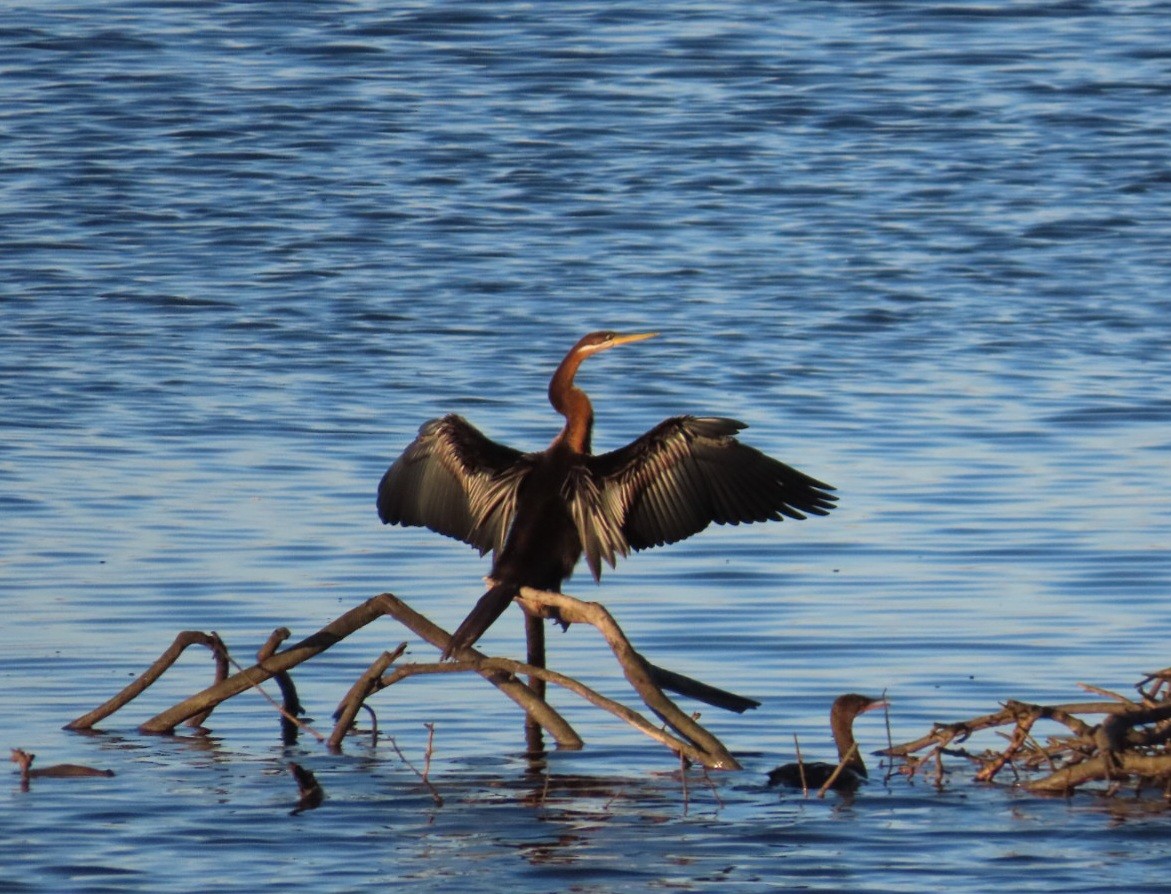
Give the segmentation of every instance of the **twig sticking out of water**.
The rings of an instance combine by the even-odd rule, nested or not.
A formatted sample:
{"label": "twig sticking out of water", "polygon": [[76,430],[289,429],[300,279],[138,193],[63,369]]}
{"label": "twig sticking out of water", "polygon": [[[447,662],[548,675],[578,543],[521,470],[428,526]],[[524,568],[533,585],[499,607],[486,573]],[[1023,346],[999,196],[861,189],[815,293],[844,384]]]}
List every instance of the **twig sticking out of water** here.
{"label": "twig sticking out of water", "polygon": [[428,742],[424,757],[424,771],[419,770],[409,761],[392,736],[386,738],[404,765],[418,776],[431,795],[437,807],[442,807],[444,803],[443,799],[436,787],[429,781],[429,772],[434,743],[434,724],[428,723],[423,726],[428,730]]}
{"label": "twig sticking out of water", "polygon": [[805,771],[805,765],[800,747],[798,734],[794,731],[793,735],[796,760],[800,781],[803,796],[808,797],[808,783]]}

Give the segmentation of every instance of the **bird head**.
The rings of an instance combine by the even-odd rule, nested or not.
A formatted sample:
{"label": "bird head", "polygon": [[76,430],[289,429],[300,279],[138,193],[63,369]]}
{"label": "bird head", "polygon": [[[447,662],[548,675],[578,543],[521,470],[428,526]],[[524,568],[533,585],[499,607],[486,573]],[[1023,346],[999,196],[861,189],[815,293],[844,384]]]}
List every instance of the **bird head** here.
{"label": "bird head", "polygon": [[658,334],[653,332],[623,334],[607,330],[590,333],[579,340],[570,353],[579,355],[583,357],[592,355],[620,345],[641,341],[654,337]]}
{"label": "bird head", "polygon": [[888,707],[888,702],[884,699],[875,698],[854,693],[850,693],[838,697],[835,701],[833,707],[842,714],[851,718],[865,712]]}

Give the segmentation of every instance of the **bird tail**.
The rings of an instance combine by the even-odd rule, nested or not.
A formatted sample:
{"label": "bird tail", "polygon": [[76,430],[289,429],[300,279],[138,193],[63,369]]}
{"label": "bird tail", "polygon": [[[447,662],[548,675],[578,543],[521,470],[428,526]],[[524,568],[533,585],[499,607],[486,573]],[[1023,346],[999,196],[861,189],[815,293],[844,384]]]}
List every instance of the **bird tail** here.
{"label": "bird tail", "polygon": [[442,659],[446,659],[473,645],[480,637],[497,619],[519,593],[519,586],[509,583],[501,583],[493,586],[480,598],[472,610],[458,627],[442,655]]}

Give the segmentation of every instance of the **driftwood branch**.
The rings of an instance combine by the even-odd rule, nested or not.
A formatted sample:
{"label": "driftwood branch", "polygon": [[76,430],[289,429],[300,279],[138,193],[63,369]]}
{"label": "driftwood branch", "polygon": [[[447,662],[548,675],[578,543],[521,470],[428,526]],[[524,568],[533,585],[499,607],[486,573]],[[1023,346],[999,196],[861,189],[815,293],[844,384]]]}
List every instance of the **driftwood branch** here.
{"label": "driftwood branch", "polygon": [[634,648],[610,613],[599,602],[588,603],[563,594],[536,590],[522,587],[519,599],[527,610],[541,615],[552,609],[564,623],[589,623],[600,632],[617,659],[628,681],[651,711],[678,733],[680,737],[694,745],[702,756],[698,762],[710,769],[740,769],[740,765],[721,742],[665,696],[654,680],[650,666]]}
{"label": "driftwood branch", "polygon": [[[611,614],[599,603],[587,603],[563,594],[526,589],[517,597],[529,615],[560,618],[565,623],[586,623],[600,631],[633,689],[666,729],[629,708],[554,670],[505,658],[490,658],[470,647],[461,651],[454,662],[403,665],[387,673],[406,648],[405,642],[392,653],[384,653],[357,680],[339,706],[329,747],[338,748],[370,696],[405,677],[427,673],[475,672],[515,702],[563,748],[582,748],[582,738],[542,696],[545,683],[553,683],[613,714],[688,760],[711,769],[739,769],[739,764],[722,743],[662,692],[666,688],[736,712],[754,707],[759,703],[650,664],[635,650]],[[259,651],[257,663],[228,676],[228,651],[216,635],[188,632],[179,635],[172,646],[137,680],[104,705],[68,724],[67,729],[88,729],[142,693],[169,668],[188,645],[204,644],[216,655],[215,683],[141,724],[140,732],[169,734],[181,723],[201,724],[221,702],[275,678],[282,691],[284,705],[276,705],[281,714],[284,741],[294,741],[302,710],[289,670],[323,652],[381,616],[390,616],[442,651],[450,643],[450,635],[390,593],[379,594],[348,611],[312,635],[281,651],[277,649],[289,636],[288,629],[278,628]]]}
{"label": "driftwood branch", "polygon": [[162,734],[171,733],[177,725],[218,705],[229,698],[258,685],[318,654],[325,651],[385,613],[382,597],[378,595],[345,613],[327,626],[293,646],[229,677],[225,680],[188,698],[141,725],[140,732]]}
{"label": "driftwood branch", "polygon": [[527,675],[564,688],[596,706],[609,712],[651,738],[665,745],[687,760],[703,764],[707,759],[706,755],[689,741],[674,736],[648,721],[636,711],[599,693],[575,679],[554,671],[503,657],[492,657],[473,662],[464,661],[426,664],[409,664],[399,667],[381,680],[379,688],[385,688],[412,676],[467,671],[496,671],[516,675]]}
{"label": "driftwood branch", "polygon": [[[496,670],[473,668],[482,676],[520,706],[535,721],[550,734],[561,748],[577,749],[583,746],[581,738],[565,720],[527,685],[513,675]],[[378,598],[385,599],[385,612],[442,651],[446,650],[451,637],[448,633],[409,607],[406,603],[390,594],[383,594]],[[474,662],[486,658],[475,649],[465,649],[461,656]],[[444,671],[457,671],[467,669],[459,665],[444,664]]]}
{"label": "driftwood branch", "polygon": [[[305,712],[300,701],[292,678],[288,671],[281,671],[273,676],[282,694],[282,705],[280,706],[282,742],[288,746],[296,742],[300,724],[297,718]],[[257,651],[257,660],[262,662],[274,655],[278,647],[291,636],[291,631],[286,627],[280,627],[273,631],[262,647]]]}
{"label": "driftwood branch", "polygon": [[331,750],[339,750],[344,737],[352,727],[358,712],[363,706],[367,698],[379,689],[379,681],[389,666],[405,652],[407,645],[404,641],[392,652],[383,652],[355,682],[334,713],[336,724],[328,743]]}
{"label": "driftwood branch", "polygon": [[[190,645],[203,645],[211,650],[216,661],[215,679],[218,683],[226,678],[228,665],[226,649],[218,636],[197,631],[185,631],[178,634],[172,644],[147,670],[115,696],[100,706],[68,723],[64,729],[78,731],[91,729],[99,722],[123,707],[139,695],[162,676],[178,659]],[[213,705],[182,718],[199,727],[206,719]]]}
{"label": "driftwood branch", "polygon": [[[938,764],[937,785],[942,783],[944,755],[962,757],[977,765],[976,781],[990,782],[1007,766],[1019,777],[1024,776],[1023,788],[1038,793],[1069,793],[1089,782],[1108,782],[1113,788],[1128,780],[1137,786],[1156,785],[1167,790],[1171,781],[1171,668],[1145,677],[1138,685],[1139,702],[1097,687],[1083,686],[1087,691],[1107,697],[1108,701],[1073,703],[1048,706],[1007,700],[999,711],[956,723],[938,724],[926,735],[909,743],[893,746],[880,753],[904,760],[902,771],[911,776],[932,759]],[[959,747],[977,732],[1010,726],[1005,747],[974,754]],[[1034,739],[1033,730],[1043,720],[1062,726],[1066,732],[1049,736],[1045,742]]]}

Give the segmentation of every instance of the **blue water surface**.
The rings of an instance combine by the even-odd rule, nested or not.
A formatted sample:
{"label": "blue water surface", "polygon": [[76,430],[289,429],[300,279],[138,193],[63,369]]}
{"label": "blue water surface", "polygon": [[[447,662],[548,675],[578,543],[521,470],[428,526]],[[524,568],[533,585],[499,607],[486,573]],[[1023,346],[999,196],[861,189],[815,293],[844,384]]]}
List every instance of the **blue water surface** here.
{"label": "blue water surface", "polygon": [[[978,787],[958,762],[940,792],[926,779],[877,779],[852,802],[781,795],[762,786],[765,770],[792,757],[795,734],[807,756],[827,756],[827,705],[840,691],[888,692],[893,739],[995,709],[1000,700],[1081,701],[1080,682],[1128,693],[1144,674],[1170,665],[1171,539],[1171,66],[1165,2],[1044,2],[284,3],[10,3],[0,25],[0,476],[0,746],[116,770],[114,779],[12,781],[0,804],[0,891],[384,890],[647,891],[1163,890],[1170,820],[1156,801],[1042,800],[1008,787]],[[604,603],[652,661],[763,701],[754,713],[702,717],[746,765],[742,773],[681,772],[667,750],[564,694],[556,698],[587,748],[525,761],[518,711],[479,680],[411,679],[374,699],[383,738],[332,754],[309,734],[283,748],[272,709],[258,694],[241,695],[212,715],[210,736],[143,737],[137,724],[208,683],[211,664],[194,652],[147,694],[86,737],[60,728],[122,688],[185,629],[216,630],[243,664],[278,625],[302,638],[375,593],[391,590],[450,630],[481,591],[487,560],[430,531],[381,527],[372,506],[377,479],[425,419],[454,410],[514,447],[541,449],[561,425],[544,396],[550,371],[577,337],[593,329],[658,330],[661,337],[590,360],[578,378],[597,408],[596,448],[613,449],[673,413],[719,413],[744,420],[746,441],[838,487],[842,504],[829,518],[718,530],[625,560],[596,586],[581,572],[567,590]],[[407,638],[417,661],[434,652],[387,620],[358,633],[294,674],[314,725],[328,734],[336,701],[377,654]],[[615,697],[629,698],[601,640],[578,627],[550,634],[550,663]],[[328,793],[323,808],[294,817],[290,759],[313,769]],[[484,637],[487,651],[520,655],[522,624],[513,610]],[[867,714],[857,729],[868,752],[887,742],[883,719]],[[419,781],[430,731],[430,778],[444,805]]]}

